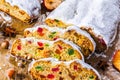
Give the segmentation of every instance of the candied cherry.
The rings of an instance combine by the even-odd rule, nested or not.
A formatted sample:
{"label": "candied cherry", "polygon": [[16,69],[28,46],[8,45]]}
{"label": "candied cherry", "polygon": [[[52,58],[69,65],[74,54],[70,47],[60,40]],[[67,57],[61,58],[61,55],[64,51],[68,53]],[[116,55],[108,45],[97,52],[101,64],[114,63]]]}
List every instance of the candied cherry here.
{"label": "candied cherry", "polygon": [[20,50],[22,49],[20,44],[19,46],[18,44],[17,49]]}
{"label": "candied cherry", "polygon": [[53,74],[49,74],[48,73],[47,78],[52,79],[55,77]]}
{"label": "candied cherry", "polygon": [[55,51],[58,55],[59,54],[61,53],[59,49],[55,49],[57,50]]}
{"label": "candied cherry", "polygon": [[37,31],[41,37],[42,36],[44,35],[43,30],[42,28],[38,28]]}
{"label": "candied cherry", "polygon": [[59,71],[59,70],[58,66],[57,68],[52,68],[52,71],[55,72]]}
{"label": "candied cherry", "polygon": [[77,70],[78,69],[77,65],[74,65],[74,70]]}
{"label": "candied cherry", "polygon": [[38,27],[37,32],[42,33],[43,31],[43,29],[42,28],[39,28]]}
{"label": "candied cherry", "polygon": [[59,49],[62,50],[62,46],[58,45]]}
{"label": "candied cherry", "polygon": [[57,37],[52,40],[57,40],[58,38]]}
{"label": "candied cherry", "polygon": [[43,45],[43,43],[41,42],[37,42],[37,43],[41,48]]}

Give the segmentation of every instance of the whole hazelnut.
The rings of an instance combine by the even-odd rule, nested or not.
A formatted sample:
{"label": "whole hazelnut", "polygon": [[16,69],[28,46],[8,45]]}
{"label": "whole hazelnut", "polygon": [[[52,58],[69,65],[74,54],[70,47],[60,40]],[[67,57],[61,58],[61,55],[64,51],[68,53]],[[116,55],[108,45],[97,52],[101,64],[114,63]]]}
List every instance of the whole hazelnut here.
{"label": "whole hazelnut", "polygon": [[13,68],[9,68],[7,71],[7,76],[10,78],[12,78],[15,73],[15,69]]}
{"label": "whole hazelnut", "polygon": [[9,45],[9,42],[7,41],[3,41],[1,44],[1,48],[6,49],[8,49]]}

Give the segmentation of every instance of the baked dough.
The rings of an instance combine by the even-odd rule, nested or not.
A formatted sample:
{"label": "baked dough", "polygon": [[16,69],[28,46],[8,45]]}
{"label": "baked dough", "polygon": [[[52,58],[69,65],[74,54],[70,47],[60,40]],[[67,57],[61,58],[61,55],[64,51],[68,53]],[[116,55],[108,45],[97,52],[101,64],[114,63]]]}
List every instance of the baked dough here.
{"label": "baked dough", "polygon": [[29,22],[33,19],[37,18],[40,13],[41,5],[40,7],[40,2],[37,0],[32,1],[34,0],[0,0],[0,10],[5,12],[14,17],[24,22]]}

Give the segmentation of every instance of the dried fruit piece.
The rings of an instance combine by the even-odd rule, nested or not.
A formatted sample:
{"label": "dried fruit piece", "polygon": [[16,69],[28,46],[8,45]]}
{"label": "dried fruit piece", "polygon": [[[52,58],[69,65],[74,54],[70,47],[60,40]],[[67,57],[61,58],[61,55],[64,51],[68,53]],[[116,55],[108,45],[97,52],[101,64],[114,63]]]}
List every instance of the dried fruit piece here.
{"label": "dried fruit piece", "polygon": [[49,74],[48,73],[47,78],[52,79],[55,77],[53,74]]}
{"label": "dried fruit piece", "polygon": [[46,78],[46,76],[42,75],[39,76],[42,78]]}
{"label": "dried fruit piece", "polygon": [[52,32],[49,36],[49,38],[54,38],[54,37],[56,33],[57,32]]}
{"label": "dried fruit piece", "polygon": [[37,42],[37,43],[41,48],[43,45],[43,43],[41,42]]}
{"label": "dried fruit piece", "polygon": [[37,32],[42,33],[43,31],[43,29],[42,28],[38,28]]}
{"label": "dried fruit piece", "polygon": [[55,53],[58,54],[60,54],[61,53],[59,49],[56,49]]}
{"label": "dried fruit piece", "polygon": [[53,38],[55,36],[53,35],[49,35],[49,38]]}
{"label": "dried fruit piece", "polygon": [[42,36],[44,35],[43,30],[42,28],[38,28],[37,31],[41,37]]}
{"label": "dried fruit piece", "polygon": [[43,0],[44,5],[48,10],[52,10],[59,6],[62,2],[64,0]]}
{"label": "dried fruit piece", "polygon": [[74,65],[74,70],[77,70],[78,69],[77,65]]}
{"label": "dried fruit piece", "polygon": [[112,62],[115,68],[117,68],[120,72],[120,50],[116,50],[118,51],[115,51],[115,53],[113,57]]}
{"label": "dried fruit piece", "polygon": [[58,38],[57,37],[52,40],[57,40]]}
{"label": "dried fruit piece", "polygon": [[22,49],[20,44],[19,46],[18,44],[17,49],[20,50]]}
{"label": "dried fruit piece", "polygon": [[52,71],[55,72],[59,71],[59,70],[58,66],[57,68],[52,68]]}
{"label": "dried fruit piece", "polygon": [[35,69],[39,71],[43,71],[44,69],[40,66],[36,66]]}
{"label": "dried fruit piece", "polygon": [[53,57],[58,59],[59,60],[60,59],[60,55],[56,54],[55,53]]}
{"label": "dried fruit piece", "polygon": [[68,53],[69,55],[73,55],[74,54],[74,50],[72,49],[68,49]]}
{"label": "dried fruit piece", "polygon": [[62,50],[62,46],[58,45],[59,49]]}
{"label": "dried fruit piece", "polygon": [[94,76],[92,74],[90,77],[89,75],[89,80],[94,80]]}
{"label": "dried fruit piece", "polygon": [[49,44],[45,44],[46,47],[49,47]]}

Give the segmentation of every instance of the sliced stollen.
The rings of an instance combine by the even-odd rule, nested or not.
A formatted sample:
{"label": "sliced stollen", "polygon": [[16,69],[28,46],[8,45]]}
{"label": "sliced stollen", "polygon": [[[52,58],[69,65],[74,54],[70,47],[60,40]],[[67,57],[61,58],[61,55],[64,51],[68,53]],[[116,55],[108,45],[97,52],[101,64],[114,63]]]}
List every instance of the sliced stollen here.
{"label": "sliced stollen", "polygon": [[56,58],[60,60],[66,61],[76,59],[76,58],[79,59],[84,60],[84,58],[81,52],[80,53],[80,48],[76,45],[71,42],[70,42],[66,40],[61,39],[54,41],[45,40],[41,39],[36,39],[33,37],[29,38],[22,38],[18,39],[13,42],[11,50],[11,54],[14,56],[16,56],[20,57],[24,59],[36,59],[36,60],[38,59],[52,57]]}
{"label": "sliced stollen", "polygon": [[[57,24],[58,27],[62,27],[58,25],[60,24],[59,23],[62,22],[66,25],[76,25],[80,27],[80,28],[89,32],[92,36],[96,42],[97,43],[96,50],[96,51],[101,52],[107,49],[107,47],[111,46],[111,44],[114,40],[116,35],[117,29],[118,24],[120,20],[120,13],[119,4],[119,0],[98,0],[100,1],[96,0],[90,0],[92,1],[84,0],[79,0],[76,6],[77,8],[74,9],[75,13],[72,13],[70,14],[75,16],[71,18],[68,18],[70,16],[66,15],[62,15],[60,19],[56,16],[55,17],[53,16],[59,14],[61,12],[66,13],[65,10],[59,8],[59,7],[54,10],[54,14],[52,13],[50,14],[50,18],[48,14],[48,18],[47,17],[46,22],[48,19],[52,22],[53,19],[57,19],[57,23],[59,24]],[[67,2],[63,2],[65,3],[60,5],[61,6],[67,11],[69,9],[64,8],[65,5],[63,5]],[[62,26],[63,27],[65,28],[69,26]],[[74,3],[77,0],[73,0]],[[66,18],[68,19],[66,21],[64,18]],[[54,20],[53,22],[53,24],[54,24],[54,22],[56,23]],[[56,26],[56,25],[54,25],[51,26]],[[63,18],[65,20],[62,20]],[[48,22],[47,24],[49,25]],[[59,9],[59,13],[58,11]]]}
{"label": "sliced stollen", "polygon": [[[46,24],[52,27],[56,26],[64,28],[68,27],[70,25],[74,25],[73,20],[74,19],[76,19],[76,22],[80,23],[81,21],[86,15],[89,9],[88,7],[92,4],[90,3],[94,0],[66,0],[58,6],[54,11],[49,14],[45,21]],[[78,16],[79,15],[81,16]]]}
{"label": "sliced stollen", "polygon": [[59,61],[53,58],[44,58],[46,59],[42,59],[35,61],[34,61],[29,65],[29,69],[28,71],[34,80],[101,80],[101,78],[98,72],[92,67],[86,63],[78,59],[73,60],[69,61]]}
{"label": "sliced stollen", "polygon": [[0,0],[0,10],[5,12],[14,17],[24,22],[29,22],[33,19],[35,19],[39,16],[41,7],[40,4],[39,0],[33,0],[35,1],[31,0]]}
{"label": "sliced stollen", "polygon": [[87,57],[94,52],[95,48],[96,45],[94,41],[91,37],[87,32],[82,30],[78,27],[74,26],[70,26],[65,29],[63,29],[56,27],[51,27],[44,25],[40,25],[32,28],[29,28],[25,29],[24,34],[25,37],[34,37],[40,39],[53,40],[51,41],[56,40],[60,38],[66,39],[70,41],[71,41],[76,44],[80,47],[82,52],[85,57]]}
{"label": "sliced stollen", "polygon": [[[119,4],[119,0],[98,0],[100,1],[96,0],[94,0],[90,3],[92,4],[88,7],[88,10],[86,10],[79,12],[78,15],[76,15],[74,19],[71,20],[71,22],[79,26],[81,27],[79,28],[81,28],[88,31],[90,34],[94,35],[100,39],[98,41],[102,43],[102,44],[104,47],[106,43],[107,46],[105,47],[108,47],[112,45],[110,44],[114,41],[117,31],[117,27],[120,20],[120,13]],[[82,8],[85,8],[85,6],[82,6],[78,5]],[[100,51],[99,46],[97,46],[98,50],[99,51]],[[87,13],[84,17],[85,12],[86,11],[87,11]],[[88,3],[86,2],[85,4],[87,5]],[[82,17],[84,18],[80,19]],[[79,18],[78,17],[79,15]]]}

